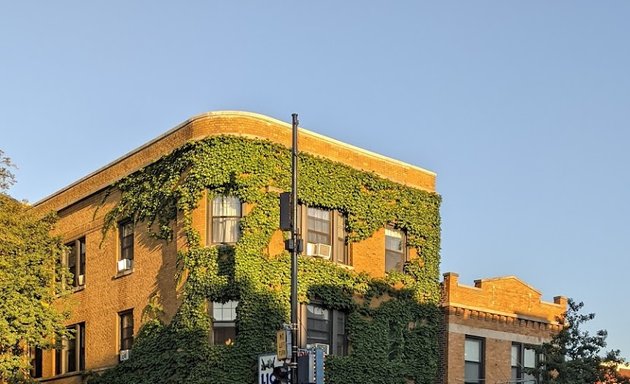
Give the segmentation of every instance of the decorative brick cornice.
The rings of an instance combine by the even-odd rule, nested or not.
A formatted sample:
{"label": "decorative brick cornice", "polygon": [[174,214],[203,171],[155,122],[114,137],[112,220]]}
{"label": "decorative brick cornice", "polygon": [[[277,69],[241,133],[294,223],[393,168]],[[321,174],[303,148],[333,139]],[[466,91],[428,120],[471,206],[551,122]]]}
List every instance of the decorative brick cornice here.
{"label": "decorative brick cornice", "polygon": [[493,311],[485,311],[464,306],[443,306],[443,309],[446,314],[450,316],[457,316],[466,319],[471,319],[495,323],[499,323],[504,324],[537,330],[559,331],[562,327],[557,321],[553,322],[549,322],[543,319],[537,319],[529,318],[512,314],[495,312]]}

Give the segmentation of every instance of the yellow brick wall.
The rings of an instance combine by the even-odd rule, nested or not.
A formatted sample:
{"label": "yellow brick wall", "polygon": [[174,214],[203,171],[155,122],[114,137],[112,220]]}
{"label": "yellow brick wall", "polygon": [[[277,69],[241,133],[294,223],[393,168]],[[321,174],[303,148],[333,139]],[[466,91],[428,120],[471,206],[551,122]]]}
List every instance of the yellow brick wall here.
{"label": "yellow brick wall", "polygon": [[481,337],[485,344],[484,362],[486,383],[507,382],[511,374],[511,347],[513,342],[537,345],[549,340],[561,327],[556,320],[566,311],[567,299],[560,296],[555,298],[554,303],[542,302],[540,292],[513,276],[491,279],[477,280],[474,286],[459,285],[459,276],[454,273],[444,273],[442,306],[445,320],[444,353],[446,354],[443,364],[444,377],[442,382],[446,384],[462,384],[464,376],[464,342],[466,336]]}

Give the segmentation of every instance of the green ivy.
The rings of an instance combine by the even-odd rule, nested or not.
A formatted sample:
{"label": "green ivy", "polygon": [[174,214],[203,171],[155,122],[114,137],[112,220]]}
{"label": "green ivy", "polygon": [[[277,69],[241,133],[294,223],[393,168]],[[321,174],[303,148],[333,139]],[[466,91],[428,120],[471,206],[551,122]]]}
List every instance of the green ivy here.
{"label": "green ivy", "polygon": [[[108,192],[120,191],[120,202],[105,216],[105,232],[123,218],[148,223],[154,237],[172,240],[174,219],[182,217],[188,248],[178,254],[181,277],[185,278],[180,309],[168,325],[152,319],[143,326],[128,361],[90,379],[90,383],[255,383],[258,355],[275,351],[275,332],[289,319],[290,265],[288,252],[269,256],[267,247],[279,221],[278,190],[290,190],[290,151],[285,147],[266,141],[230,136],[217,136],[189,143],[116,183]],[[416,248],[419,257],[406,266],[404,273],[391,273],[380,280],[328,261],[306,257],[299,259],[299,298],[302,303],[316,298],[325,307],[344,311],[348,314],[346,330],[351,352],[346,356],[331,356],[326,360],[327,383],[434,383],[438,367],[438,339],[440,327],[439,297],[440,197],[436,194],[395,183],[373,174],[311,155],[301,154],[299,161],[299,195],[301,203],[340,211],[347,216],[348,242],[357,242],[368,238],[385,225],[392,224],[406,232],[409,246]],[[191,214],[201,199],[205,190],[211,195],[232,194],[254,207],[241,221],[241,238],[234,247],[201,247],[199,234],[191,225]],[[209,343],[211,319],[206,308],[208,302],[238,299],[237,322],[238,334],[233,344],[216,346]]]}

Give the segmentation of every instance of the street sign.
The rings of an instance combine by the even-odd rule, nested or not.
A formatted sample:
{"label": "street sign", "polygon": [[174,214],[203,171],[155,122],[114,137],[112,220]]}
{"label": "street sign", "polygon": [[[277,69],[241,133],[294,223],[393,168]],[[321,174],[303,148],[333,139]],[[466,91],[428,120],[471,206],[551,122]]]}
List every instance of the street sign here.
{"label": "street sign", "polygon": [[277,357],[279,360],[283,360],[287,359],[288,352],[287,351],[287,340],[285,328],[277,331],[277,343],[276,341],[277,349]]}
{"label": "street sign", "polygon": [[260,355],[258,361],[258,369],[259,373],[258,377],[258,384],[271,384],[275,382],[275,378],[273,372],[275,367],[281,367],[285,364],[282,360],[278,359],[275,354],[267,354],[265,355]]}

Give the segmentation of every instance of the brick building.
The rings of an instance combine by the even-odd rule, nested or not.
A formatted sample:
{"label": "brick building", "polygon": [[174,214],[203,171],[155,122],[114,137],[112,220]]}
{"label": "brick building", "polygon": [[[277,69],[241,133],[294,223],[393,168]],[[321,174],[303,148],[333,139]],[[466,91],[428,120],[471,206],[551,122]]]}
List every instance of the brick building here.
{"label": "brick building", "polygon": [[[197,377],[234,374],[233,382],[253,378],[252,355],[267,352],[288,305],[282,300],[286,291],[286,275],[279,275],[279,281],[260,281],[259,269],[272,264],[278,267],[265,272],[271,274],[283,266],[283,233],[276,227],[264,227],[266,245],[256,254],[245,252],[260,243],[249,228],[277,214],[277,207],[265,206],[283,190],[283,182],[253,183],[249,180],[259,171],[255,164],[217,175],[207,175],[208,170],[223,168],[223,162],[200,169],[196,177],[209,179],[191,213],[179,209],[168,225],[173,232],[172,241],[150,235],[147,220],[138,220],[139,210],[112,218],[107,215],[121,203],[124,188],[112,189],[122,179],[141,171],[194,142],[224,137],[206,148],[220,148],[225,145],[244,146],[243,142],[232,143],[229,137],[255,141],[260,161],[279,161],[282,149],[291,146],[291,125],[264,116],[242,112],[212,112],[192,118],[159,137],[35,204],[33,209],[43,214],[54,210],[59,216],[55,234],[62,236],[69,250],[65,263],[73,274],[72,313],[66,325],[75,332],[75,339],[58,341],[61,349],[34,353],[34,376],[44,383],[80,383],[88,376],[135,358],[134,341],[143,322],[156,318],[168,325],[181,311],[183,302],[193,296],[185,286],[192,279],[204,279],[213,264],[218,269],[212,286],[204,291],[205,298],[190,311],[202,317],[199,327],[210,321],[209,351],[214,349],[234,365],[227,374],[226,362],[209,367],[193,367]],[[316,343],[327,344],[332,354],[340,357],[330,363],[331,371],[348,382],[389,369],[412,382],[422,382],[435,375],[437,364],[432,336],[439,322],[429,314],[439,300],[439,197],[435,192],[435,173],[300,129],[300,151],[321,160],[327,169],[336,169],[347,180],[356,170],[362,183],[351,194],[371,196],[371,201],[395,197],[376,225],[370,221],[380,213],[368,204],[357,204],[329,190],[317,190],[322,181],[337,180],[337,173],[318,176],[325,178],[305,186],[313,191],[301,208],[306,251],[312,257],[303,259],[312,271],[318,268],[331,278],[352,278],[355,283],[340,290],[331,284],[306,278],[301,317],[301,346]],[[179,270],[178,253],[192,250],[194,241],[187,237],[186,224],[198,235],[197,251],[209,260],[203,268]],[[429,309],[410,312],[411,305],[393,306],[394,298],[406,283],[416,292],[413,297]],[[245,311],[256,311],[258,302],[270,296],[279,303],[263,321]],[[400,348],[415,348],[412,354],[424,356],[407,369],[401,369],[406,351]],[[371,335],[383,325],[401,328],[380,342]],[[349,343],[345,327],[355,324],[354,339],[365,342]],[[238,149],[227,153],[226,159],[238,165]],[[376,279],[379,294],[374,294],[365,274]],[[240,256],[262,267],[251,268],[241,263]],[[367,360],[376,365],[372,374],[363,368]],[[178,176],[181,183],[189,182],[190,172]],[[357,238],[349,241],[345,229],[351,229]],[[382,279],[391,287],[382,293]],[[159,314],[151,317],[151,309],[159,308]],[[149,188],[143,192],[150,195],[156,190]],[[238,349],[246,343],[251,350]],[[332,296],[342,300],[326,302]],[[208,311],[199,314],[203,304]],[[374,317],[366,321],[365,312]],[[177,355],[181,348],[168,352]],[[406,273],[410,265],[414,275]],[[232,264],[223,268],[226,259]],[[225,176],[225,182],[214,181]]]}
{"label": "brick building", "polygon": [[444,384],[480,383],[491,384],[526,383],[537,383],[522,369],[536,366],[537,356],[532,347],[550,340],[552,334],[560,329],[557,319],[567,310],[567,299],[561,296],[555,297],[553,303],[542,301],[540,292],[514,276],[476,280],[474,286],[460,285],[457,273],[444,273],[442,305],[446,329],[445,339]]}

